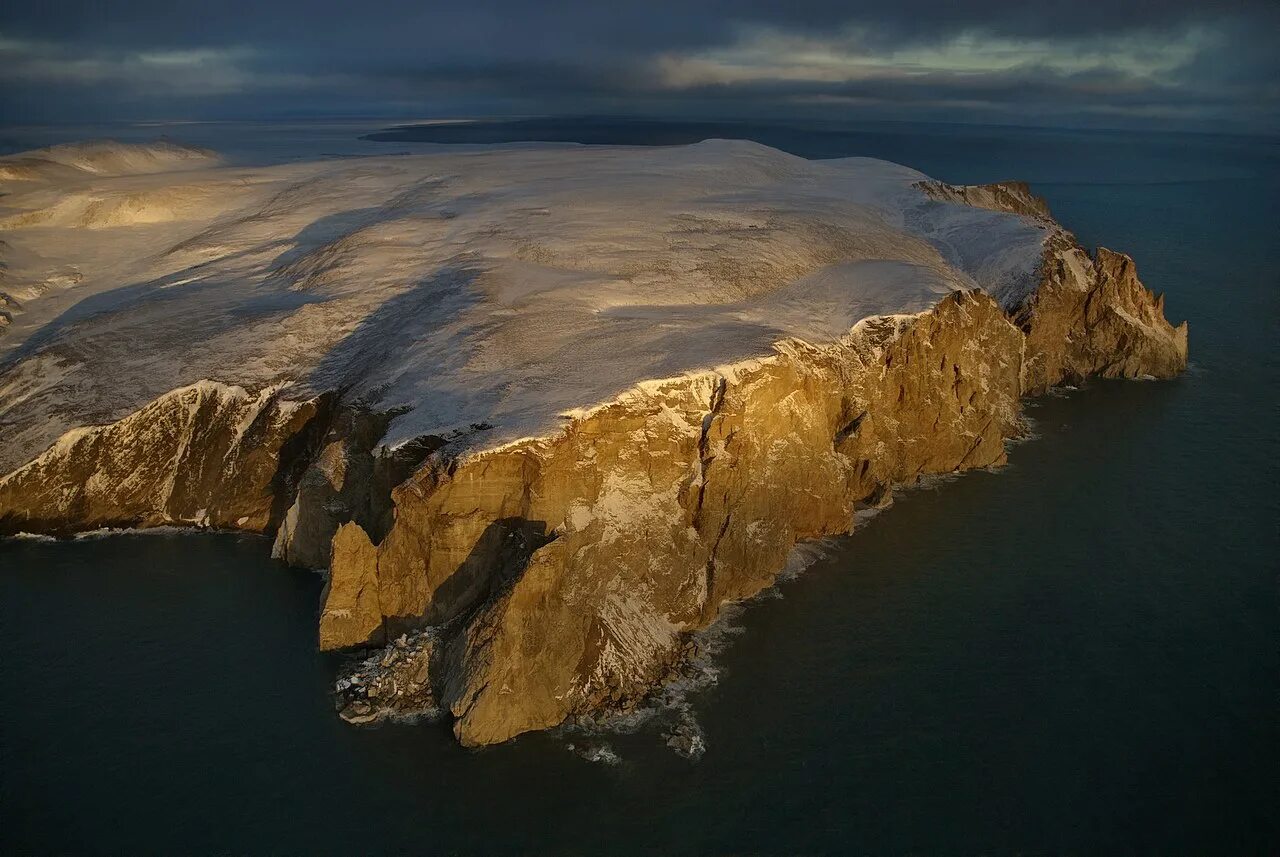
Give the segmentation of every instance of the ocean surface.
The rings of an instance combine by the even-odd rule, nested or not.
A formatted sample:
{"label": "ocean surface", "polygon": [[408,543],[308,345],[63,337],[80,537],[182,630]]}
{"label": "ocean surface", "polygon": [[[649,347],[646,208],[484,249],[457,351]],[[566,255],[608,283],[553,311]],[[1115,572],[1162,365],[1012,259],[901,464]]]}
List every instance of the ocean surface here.
{"label": "ocean surface", "polygon": [[1177,382],[1101,382],[1031,402],[1036,437],[1012,448],[1009,466],[910,490],[855,534],[822,546],[811,566],[724,622],[716,675],[684,698],[708,743],[698,762],[675,756],[659,736],[669,710],[626,733],[545,732],[477,752],[458,748],[444,723],[357,729],[336,718],[329,695],[335,661],[315,652],[319,577],[271,562],[267,540],[239,535],[158,533],[0,544],[0,853],[606,853],[610,854],[927,853],[1119,853],[1276,854],[1280,848],[1280,140],[1213,135],[1088,132],[894,123],[801,125],[691,124],[593,119],[442,125],[391,133],[385,142],[358,139],[387,123],[0,128],[0,151],[100,135],[139,140],[163,133],[250,161],[414,150],[425,145],[529,140],[669,144],[711,137],[748,137],[810,158],[867,155],[901,162],[953,183],[1027,179],[1082,241],[1131,253],[1147,286],[1166,292],[1170,320],[1190,319],[1192,368]]}

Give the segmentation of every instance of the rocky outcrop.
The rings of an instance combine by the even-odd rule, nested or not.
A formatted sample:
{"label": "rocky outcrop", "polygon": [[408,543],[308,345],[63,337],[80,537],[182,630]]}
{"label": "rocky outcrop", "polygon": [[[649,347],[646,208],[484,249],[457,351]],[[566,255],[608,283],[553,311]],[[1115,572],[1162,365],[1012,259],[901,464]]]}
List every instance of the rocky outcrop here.
{"label": "rocky outcrop", "polygon": [[430,631],[423,631],[400,636],[385,648],[353,664],[344,676],[336,682],[335,692],[336,707],[341,717],[351,723],[364,724],[388,719],[409,720],[439,714],[430,679],[436,639]]}
{"label": "rocky outcrop", "polygon": [[1044,221],[1053,221],[1046,201],[1032,192],[1028,184],[1018,181],[1006,181],[977,185],[953,185],[937,181],[928,180],[915,183],[917,187],[934,199],[958,203],[980,208],[1023,215]]}
{"label": "rocky outcrop", "polygon": [[63,533],[106,527],[147,527],[165,525],[193,525],[264,532],[274,528],[293,489],[298,464],[306,462],[310,432],[328,408],[329,396],[299,402],[286,399],[282,388],[269,388],[256,393],[206,380],[168,393],[115,423],[73,430],[27,465],[0,479],[0,535],[18,532]]}
{"label": "rocky outcrop", "polygon": [[359,518],[366,527],[375,532],[370,509],[370,493],[374,477],[374,447],[386,430],[388,416],[361,409],[339,408],[331,421],[318,450],[299,480],[295,497],[281,522],[273,545],[272,556],[295,566],[317,569],[328,567],[331,542],[341,523]]}
{"label": "rocky outcrop", "polygon": [[934,199],[1022,215],[1036,220],[1049,229],[1036,288],[1007,310],[1027,337],[1027,357],[1024,369],[1023,392],[1036,395],[1055,385],[1078,382],[1093,375],[1107,378],[1174,377],[1187,367],[1188,328],[1185,322],[1175,328],[1165,319],[1163,295],[1153,294],[1139,282],[1132,258],[1101,247],[1091,256],[1068,231],[1053,220],[1047,203],[1022,182],[1000,182],[982,185],[962,186],[924,180],[915,186]]}
{"label": "rocky outcrop", "polygon": [[345,572],[330,576],[322,596],[325,607],[320,618],[319,641],[321,649],[330,650],[349,646],[355,641],[362,643],[383,643],[384,616],[382,612],[376,568],[377,551],[364,529],[354,522],[348,522],[339,527],[332,539],[332,563]]}
{"label": "rocky outcrop", "polygon": [[391,488],[411,475],[427,454],[445,444],[442,438],[424,437],[394,450],[376,448],[394,414],[341,403],[337,392],[301,400],[286,399],[287,387],[277,386],[253,393],[214,381],[203,381],[167,393],[115,423],[70,431],[39,457],[0,480],[0,534],[23,532],[63,534],[101,527],[199,526],[274,534],[272,556],[297,567],[327,569],[334,536],[343,522],[354,521],[379,540],[393,521]]}
{"label": "rocky outcrop", "polygon": [[1172,378],[1187,368],[1188,328],[1186,321],[1174,328],[1165,318],[1163,295],[1153,294],[1139,282],[1132,258],[1100,247],[1092,257],[1063,233],[1050,239],[1043,264],[1041,285],[1012,315],[1027,336],[1027,358],[1024,371],[1023,391],[1034,395],[1058,384],[1075,383],[1092,376],[1111,378]]}

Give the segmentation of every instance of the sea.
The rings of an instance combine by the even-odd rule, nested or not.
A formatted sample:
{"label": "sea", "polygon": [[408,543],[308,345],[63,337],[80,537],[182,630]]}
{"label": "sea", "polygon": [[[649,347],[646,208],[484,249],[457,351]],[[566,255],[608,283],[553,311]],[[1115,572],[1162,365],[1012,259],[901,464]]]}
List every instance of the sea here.
{"label": "sea", "polygon": [[[906,164],[953,184],[1025,179],[1083,243],[1131,253],[1147,286],[1166,294],[1169,319],[1190,321],[1190,369],[1174,382],[1095,382],[1030,401],[1033,437],[1011,448],[1009,465],[908,490],[852,535],[809,546],[807,566],[721,621],[703,679],[663,698],[643,717],[603,729],[557,729],[477,751],[459,748],[444,721],[356,729],[335,716],[331,694],[337,661],[316,651],[319,576],[272,562],[265,538],[226,533],[170,531],[0,542],[0,852],[8,854],[1198,854],[1280,854],[1280,139],[1232,135],[860,122],[767,123],[555,118],[391,128],[387,120],[0,127],[0,152],[90,137],[168,138],[215,148],[242,162],[419,151],[428,146],[522,141],[670,145],[713,137],[748,138],[806,157],[874,156]],[[706,750],[695,760],[674,753],[662,738],[674,715],[696,724]]]}

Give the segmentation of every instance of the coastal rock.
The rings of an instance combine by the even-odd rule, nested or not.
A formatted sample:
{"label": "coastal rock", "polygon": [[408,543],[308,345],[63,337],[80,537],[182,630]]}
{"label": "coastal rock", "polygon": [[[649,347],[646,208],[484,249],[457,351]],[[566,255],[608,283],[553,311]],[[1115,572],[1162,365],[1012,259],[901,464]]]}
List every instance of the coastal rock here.
{"label": "coastal rock", "polygon": [[336,409],[318,450],[298,482],[295,498],[280,524],[272,550],[272,556],[295,566],[317,569],[328,568],[332,540],[340,525],[353,519],[361,521],[372,529],[371,492],[375,490],[375,446],[385,432],[390,416],[361,409],[341,407]]}
{"label": "coastal rock", "polygon": [[1175,327],[1165,319],[1163,296],[1152,293],[1139,282],[1132,258],[1101,247],[1090,256],[1069,233],[1053,220],[1046,202],[1021,182],[1001,182],[983,185],[959,186],[925,180],[916,186],[935,199],[1027,216],[1043,223],[1049,230],[1036,289],[1007,309],[1027,336],[1027,356],[1024,372],[1023,393],[1037,394],[1062,383],[1077,383],[1091,376],[1110,378],[1172,378],[1186,369],[1188,345],[1187,322]]}
{"label": "coastal rock", "polygon": [[293,490],[294,468],[305,458],[308,430],[325,407],[325,398],[302,401],[287,400],[284,388],[269,388],[255,393],[209,380],[172,391],[115,423],[69,431],[39,457],[0,480],[0,535],[22,531],[62,533],[108,527],[201,526],[264,532],[272,529]]}
{"label": "coastal rock", "polygon": [[320,617],[319,637],[321,649],[334,649],[381,642],[385,639],[383,617],[379,597],[376,550],[363,529],[354,523],[347,523],[338,528],[332,539],[332,563],[337,572],[331,573],[322,598],[325,608]]}
{"label": "coastal rock", "polygon": [[381,651],[350,664],[335,686],[336,706],[341,717],[349,722],[363,724],[390,719],[399,721],[436,717],[440,712],[429,681],[431,661],[435,653],[435,637],[428,631],[399,636]]}
{"label": "coastal rock", "polygon": [[666,745],[681,757],[692,760],[696,760],[702,756],[705,751],[705,739],[697,725],[690,720],[682,720],[663,735]]}
{"label": "coastal rock", "polygon": [[295,499],[282,520],[273,545],[272,556],[296,567],[328,569],[332,540],[340,525],[353,520],[375,540],[380,542],[395,520],[391,490],[411,476],[426,457],[447,443],[444,438],[427,435],[391,450],[378,445],[395,413],[376,412],[364,407],[338,406],[318,452],[299,481]]}
{"label": "coastal rock", "polygon": [[1172,378],[1186,370],[1189,332],[1186,321],[1174,328],[1164,317],[1164,298],[1146,289],[1138,279],[1132,258],[1100,247],[1092,258],[1084,250],[1058,236],[1046,253],[1043,284],[1013,315],[1027,335],[1027,356],[1023,391],[1034,394],[1063,383],[1077,383],[1091,376],[1110,378]]}
{"label": "coastal rock", "polygon": [[[561,435],[430,467],[396,491],[397,523],[368,565],[394,597],[388,623],[444,623],[475,610],[446,652],[436,680],[463,745],[493,744],[581,713],[631,707],[669,673],[687,634],[710,625],[722,605],[771,585],[797,540],[848,531],[855,506],[921,476],[1003,464],[1006,440],[1020,431],[1019,396],[1084,377],[1173,377],[1186,367],[1186,324],[1174,329],[1163,317],[1163,302],[1138,282],[1130,259],[1103,249],[1092,259],[1059,227],[1046,244],[1040,287],[1011,313],[980,292],[957,292],[919,316],[867,319],[837,346],[819,348],[797,341],[779,343],[777,356],[694,378],[656,382],[578,418]],[[543,535],[551,541],[528,556],[495,550],[494,527],[510,534],[514,522],[527,529],[521,544]]]}
{"label": "coastal rock", "polygon": [[1023,215],[1039,220],[1052,222],[1052,216],[1046,201],[1032,192],[1028,184],[1018,181],[1006,181],[977,185],[953,185],[936,181],[921,181],[916,186],[933,198],[991,210]]}

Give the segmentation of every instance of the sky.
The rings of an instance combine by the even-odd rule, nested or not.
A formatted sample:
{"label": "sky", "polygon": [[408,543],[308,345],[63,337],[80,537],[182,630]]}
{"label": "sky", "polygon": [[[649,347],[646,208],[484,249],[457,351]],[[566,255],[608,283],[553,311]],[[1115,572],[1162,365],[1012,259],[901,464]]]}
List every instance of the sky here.
{"label": "sky", "polygon": [[719,118],[813,118],[984,122],[1081,127],[1156,127],[1280,133],[1280,0],[1231,0],[1215,3],[1180,0],[693,0],[574,0],[456,0],[450,3],[365,0],[51,0],[0,5],[0,122],[165,119],[256,118],[320,115],[434,117],[501,115],[587,114]]}

